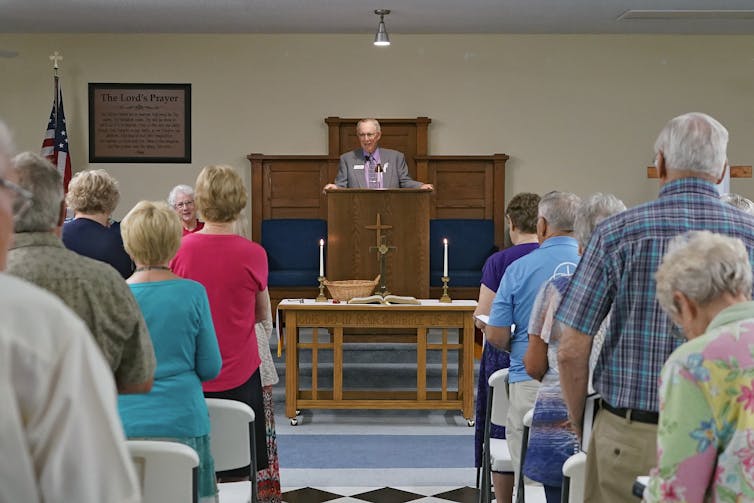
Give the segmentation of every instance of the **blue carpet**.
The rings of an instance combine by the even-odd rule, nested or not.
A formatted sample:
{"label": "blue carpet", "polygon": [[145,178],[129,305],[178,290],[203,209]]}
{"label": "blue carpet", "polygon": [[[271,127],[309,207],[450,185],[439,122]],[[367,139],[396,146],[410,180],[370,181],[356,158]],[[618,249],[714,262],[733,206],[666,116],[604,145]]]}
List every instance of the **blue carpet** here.
{"label": "blue carpet", "polygon": [[277,444],[281,468],[306,468],[321,469],[344,468],[461,468],[474,467],[474,443],[473,436],[465,435],[277,435]]}

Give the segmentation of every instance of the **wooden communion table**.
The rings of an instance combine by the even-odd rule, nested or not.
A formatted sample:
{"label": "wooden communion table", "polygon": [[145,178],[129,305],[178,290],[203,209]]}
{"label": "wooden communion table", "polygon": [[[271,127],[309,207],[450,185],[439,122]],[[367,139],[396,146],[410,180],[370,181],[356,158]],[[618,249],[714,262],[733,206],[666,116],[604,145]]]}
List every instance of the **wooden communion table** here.
{"label": "wooden communion table", "polygon": [[[374,304],[360,305],[328,302],[316,302],[312,299],[285,299],[278,305],[279,313],[284,315],[286,359],[286,415],[294,426],[298,423],[297,415],[301,409],[427,409],[460,410],[470,426],[474,424],[473,389],[474,385],[473,358],[474,334],[473,312],[477,301],[465,300],[442,303],[436,300],[422,300],[420,305],[386,305]],[[390,339],[380,339],[380,330],[406,329],[411,332],[410,340],[399,341],[416,343],[416,390],[346,390],[343,385],[343,357],[344,329],[363,329],[355,334],[347,334],[348,342],[377,342]],[[427,351],[442,351],[441,390],[427,390]],[[318,385],[317,367],[320,350],[333,351],[332,389],[321,389]],[[301,389],[299,379],[299,354],[300,350],[312,350],[311,389]],[[448,351],[458,351],[458,390],[448,389]],[[429,329],[438,329],[442,340],[438,343],[427,340]],[[312,330],[311,342],[302,341],[301,332],[303,328]],[[457,339],[449,334],[455,330],[459,333]],[[369,335],[360,335],[364,330],[369,328]]]}

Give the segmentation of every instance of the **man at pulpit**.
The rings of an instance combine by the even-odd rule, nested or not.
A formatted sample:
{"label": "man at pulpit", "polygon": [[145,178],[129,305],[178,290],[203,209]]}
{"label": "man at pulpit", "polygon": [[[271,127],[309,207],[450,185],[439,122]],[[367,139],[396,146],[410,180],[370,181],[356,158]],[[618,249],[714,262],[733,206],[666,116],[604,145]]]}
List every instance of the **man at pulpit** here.
{"label": "man at pulpit", "polygon": [[361,119],[356,126],[361,148],[343,154],[340,158],[339,170],[335,180],[334,184],[327,184],[323,189],[352,188],[367,188],[371,189],[394,188],[412,188],[433,189],[432,185],[413,180],[409,175],[404,155],[399,151],[378,147],[381,134],[380,123],[374,119]]}

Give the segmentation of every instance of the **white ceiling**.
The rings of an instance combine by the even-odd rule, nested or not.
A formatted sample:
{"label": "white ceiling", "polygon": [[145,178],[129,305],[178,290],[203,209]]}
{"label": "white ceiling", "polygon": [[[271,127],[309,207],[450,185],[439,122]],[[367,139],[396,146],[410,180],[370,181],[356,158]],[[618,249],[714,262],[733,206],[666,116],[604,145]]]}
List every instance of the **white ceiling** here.
{"label": "white ceiling", "polygon": [[[431,34],[435,33],[630,33],[711,34],[754,34],[754,0],[0,0],[0,33],[362,33],[375,31],[378,19],[373,13],[374,9],[387,8],[393,11],[385,20],[389,33]],[[630,10],[648,10],[643,19],[621,19]]]}

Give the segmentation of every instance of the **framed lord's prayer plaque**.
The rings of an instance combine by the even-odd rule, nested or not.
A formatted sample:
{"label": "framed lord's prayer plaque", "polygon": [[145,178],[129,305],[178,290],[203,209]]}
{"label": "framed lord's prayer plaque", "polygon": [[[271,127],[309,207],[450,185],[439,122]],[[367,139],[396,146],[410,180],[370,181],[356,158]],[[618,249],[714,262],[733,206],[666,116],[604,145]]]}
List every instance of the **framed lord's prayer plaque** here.
{"label": "framed lord's prayer plaque", "polygon": [[89,162],[130,163],[191,163],[191,84],[147,84],[89,83],[88,90],[89,112]]}

